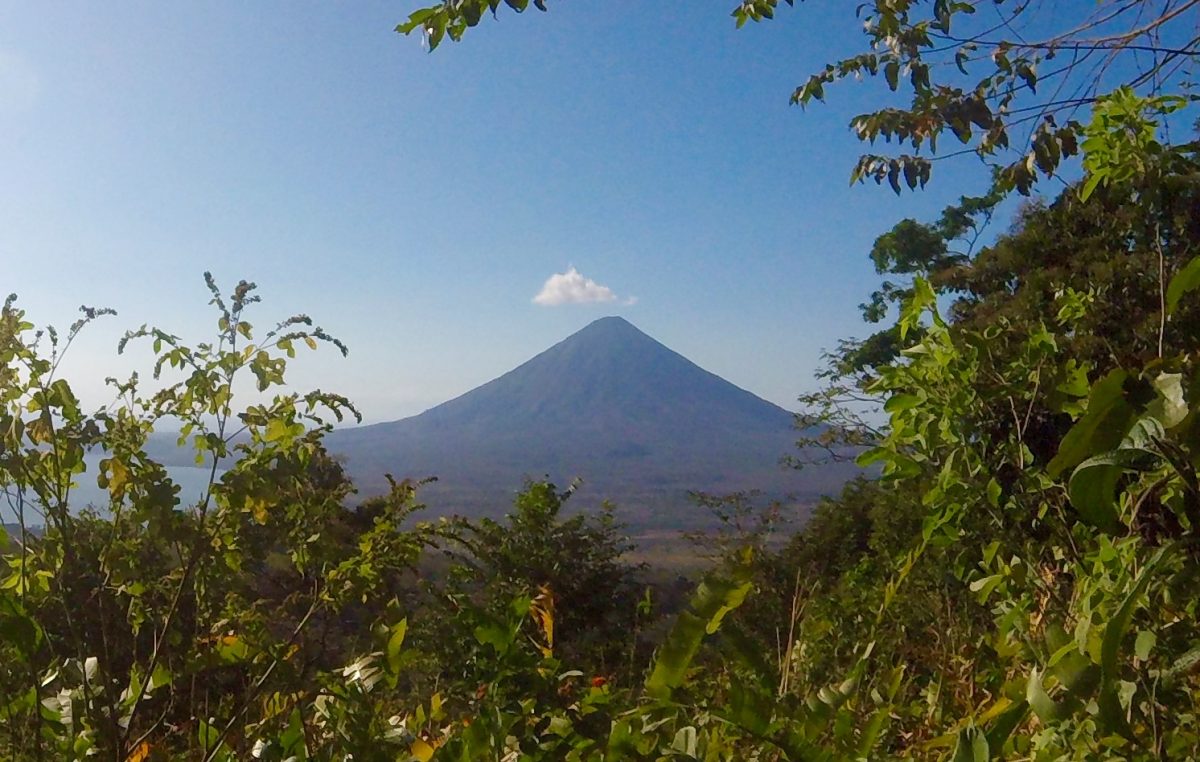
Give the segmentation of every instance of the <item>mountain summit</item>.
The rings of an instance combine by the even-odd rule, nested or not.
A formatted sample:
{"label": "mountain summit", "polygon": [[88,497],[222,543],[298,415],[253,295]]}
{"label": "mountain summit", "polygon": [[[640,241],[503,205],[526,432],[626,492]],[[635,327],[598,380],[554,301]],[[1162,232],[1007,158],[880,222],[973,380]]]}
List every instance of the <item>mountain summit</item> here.
{"label": "mountain summit", "polygon": [[794,447],[793,414],[695,365],[619,317],[603,317],[507,373],[467,393],[408,419],[334,432],[327,444],[342,455],[365,493],[381,486],[382,473],[417,477],[437,475],[440,483],[429,492],[435,506],[449,512],[496,515],[508,510],[510,498],[526,476],[549,476],[561,485],[578,476],[585,481],[585,495],[616,500],[633,520],[672,527],[687,504],[687,490],[724,491],[757,488],[774,493],[795,492],[813,496],[841,482],[836,474],[786,472],[777,462]]}
{"label": "mountain summit", "polygon": [[[606,432],[606,445],[666,443],[671,433],[692,436],[701,420],[706,427],[779,431],[791,427],[791,414],[702,369],[650,337],[620,317],[607,317],[596,321],[508,373],[408,421],[444,429],[468,430],[498,438],[518,434],[540,439],[548,432],[541,427],[561,427],[576,440],[585,432],[597,435]],[[670,441],[675,448],[687,445],[686,440]],[[560,452],[562,442],[549,449]],[[600,442],[592,438],[588,450]]]}

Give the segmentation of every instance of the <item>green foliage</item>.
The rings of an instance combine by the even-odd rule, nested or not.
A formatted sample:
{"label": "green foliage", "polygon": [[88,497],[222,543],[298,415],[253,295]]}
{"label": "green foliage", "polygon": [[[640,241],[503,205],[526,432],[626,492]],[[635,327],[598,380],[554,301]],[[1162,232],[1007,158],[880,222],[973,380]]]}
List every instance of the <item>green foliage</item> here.
{"label": "green foliage", "polygon": [[1137,187],[1145,183],[1156,184],[1158,178],[1150,176],[1161,170],[1161,162],[1168,151],[1158,139],[1162,118],[1186,107],[1190,101],[1182,96],[1138,97],[1131,87],[1125,86],[1098,100],[1090,123],[1083,130],[1084,167],[1089,177],[1080,192],[1084,201],[1100,186],[1120,185]]}
{"label": "green foliage", "polygon": [[[396,27],[396,31],[405,34],[420,30],[424,35],[430,50],[435,49],[448,33],[452,40],[459,41],[467,28],[475,27],[488,12],[495,16],[501,4],[501,0],[447,0],[439,5],[421,9],[410,14],[408,20]],[[503,0],[504,5],[519,13],[527,9],[530,4],[530,0]],[[542,12],[547,10],[544,0],[533,0],[533,5]]]}
{"label": "green foliage", "polygon": [[[1102,100],[1087,131],[1084,191],[1023,212],[1019,229],[977,254],[951,248],[990,216],[995,197],[965,200],[931,227],[908,221],[880,241],[872,255],[881,274],[894,276],[866,308],[869,317],[899,312],[869,361],[851,344],[836,358],[817,440],[832,457],[854,457],[871,472],[819,506],[809,525],[780,551],[764,542],[771,520],[745,525],[747,496],[708,500],[749,547],[712,542],[718,562],[671,621],[653,622],[613,514],[565,516],[567,493],[544,481],[526,484],[506,521],[414,523],[417,484],[389,479],[390,492],[350,508],[353,486],[322,444],[330,418],[356,414],[337,394],[286,392],[286,368],[299,345],[344,347],[299,315],[260,335],[244,316],[257,299],[247,282],[226,296],[207,278],[217,316],[216,340],[192,345],[161,329],[139,328],[121,341],[150,344],[157,388],[147,393],[138,377],[112,382],[118,402],[88,414],[57,371],[63,352],[88,322],[108,313],[88,309],[66,335],[36,331],[10,297],[0,312],[0,487],[17,524],[0,535],[0,755],[7,759],[525,760],[1190,759],[1200,756],[1200,475],[1200,345],[1196,342],[1195,149],[1158,143],[1152,117],[1178,104],[1123,91]],[[172,424],[210,478],[200,498],[185,504],[168,470],[146,452],[151,433]],[[439,5],[451,36],[477,21],[467,1]],[[871,23],[912,33],[913,14],[877,4]],[[103,506],[79,507],[74,487],[93,476],[106,495]],[[771,17],[776,3],[743,3],[742,21]],[[934,4],[942,34],[965,5]],[[876,407],[884,422],[841,406],[844,395]]]}
{"label": "green foliage", "polygon": [[[1162,676],[1195,661],[1196,603],[1185,591],[1197,582],[1196,441],[1191,427],[1197,398],[1195,304],[1188,301],[1195,248],[1195,146],[1171,148],[1118,135],[1087,149],[1121,165],[1085,200],[1069,188],[1054,205],[1027,207],[1016,230],[975,255],[942,264],[950,239],[935,227],[899,226],[878,250],[913,254],[884,259],[886,272],[918,276],[875,303],[901,302],[897,325],[881,335],[889,344],[845,344],[828,376],[834,383],[813,420],[849,426],[836,442],[860,445],[860,460],[882,470],[883,480],[868,489],[859,484],[818,512],[804,534],[763,575],[785,591],[789,567],[808,582],[793,589],[803,619],[791,628],[785,606],[764,627],[800,633],[801,673],[816,676],[854,664],[853,648],[840,652],[812,639],[837,632],[837,643],[874,643],[873,669],[907,666],[890,727],[893,756],[923,758],[1141,759],[1191,758],[1199,753],[1194,683],[1163,692]],[[834,404],[874,397],[889,416],[885,427],[841,414]],[[919,517],[917,531],[875,539],[877,511]],[[1157,112],[1152,101],[1120,105],[1130,115]],[[849,562],[840,552],[823,565],[821,548],[852,548]],[[924,635],[928,652],[914,658],[912,641]],[[947,317],[937,307],[939,293],[953,296]],[[922,632],[922,610],[932,610],[935,624]],[[1099,142],[1116,126],[1093,129]],[[895,641],[883,637],[898,628],[906,632]]]}
{"label": "green foliage", "polygon": [[[501,628],[513,600],[528,598],[533,612],[543,612],[542,620],[525,623],[530,636],[549,652],[580,670],[626,681],[638,649],[638,599],[642,592],[636,569],[621,559],[631,547],[607,504],[599,513],[562,514],[574,488],[559,492],[553,483],[528,482],[518,495],[506,521],[456,519],[449,525],[445,550],[450,562],[443,582],[431,581],[432,604],[425,622],[418,624],[421,640],[446,670],[443,675],[475,680],[494,665],[473,647],[483,618],[486,632]],[[551,629],[538,634],[548,621]]]}
{"label": "green foliage", "polygon": [[702,582],[687,609],[680,613],[671,632],[660,647],[653,669],[646,681],[647,693],[655,698],[666,699],[683,684],[687,668],[693,660],[705,635],[714,633],[719,627],[725,615],[742,604],[752,585],[743,569],[730,576],[713,577]]}
{"label": "green foliage", "polygon": [[[374,523],[349,544],[328,541],[347,523],[344,501],[353,488],[321,444],[327,414],[339,420],[354,409],[337,394],[278,392],[295,345],[341,344],[301,315],[283,321],[257,339],[244,311],[257,301],[253,284],[242,283],[226,298],[206,275],[217,315],[217,341],[191,346],[166,331],[144,327],[123,337],[120,351],[137,339],[151,342],[158,389],[146,395],[139,378],[111,382],[119,402],[92,414],[84,413],[66,381],[54,375],[63,352],[87,322],[106,312],[86,309],[61,346],[55,331],[35,332],[10,297],[0,314],[0,425],[3,429],[0,482],[20,532],[7,550],[0,599],[6,637],[0,683],[9,702],[4,719],[6,757],[71,759],[98,754],[119,758],[174,755],[190,749],[211,760],[237,753],[248,733],[270,733],[286,725],[307,671],[333,657],[320,631],[367,595],[380,574],[413,564],[422,545],[421,532],[398,529],[414,508],[412,486],[398,483]],[[208,483],[195,503],[183,504],[168,471],[145,452],[148,437],[159,424],[179,426],[179,446],[190,446],[207,470]],[[89,451],[100,455],[94,479],[108,496],[104,506],[78,506],[74,487],[87,473]],[[233,390],[245,374],[253,377],[261,401],[237,410]]]}

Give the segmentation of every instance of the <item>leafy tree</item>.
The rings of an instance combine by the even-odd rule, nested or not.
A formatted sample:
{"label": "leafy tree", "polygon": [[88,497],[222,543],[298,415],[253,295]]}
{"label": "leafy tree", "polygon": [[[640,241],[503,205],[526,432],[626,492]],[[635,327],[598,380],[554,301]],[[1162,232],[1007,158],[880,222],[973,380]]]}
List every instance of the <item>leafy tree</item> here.
{"label": "leafy tree", "polygon": [[[505,521],[458,519],[453,533],[458,549],[448,548],[452,563],[445,589],[436,592],[455,609],[506,609],[514,598],[528,596],[552,615],[551,649],[569,662],[598,675],[616,675],[629,671],[630,649],[635,647],[638,603],[642,590],[636,575],[638,570],[621,559],[632,548],[608,505],[597,514],[581,513],[566,518],[561,513],[574,488],[560,492],[553,483],[529,482],[515,498],[513,509]],[[471,611],[461,624],[467,625],[457,643],[470,642],[475,616]],[[438,648],[444,665],[468,663],[454,659],[444,648]],[[433,633],[434,638],[445,643],[444,634]]]}
{"label": "leafy tree", "polygon": [[[297,344],[338,343],[300,315],[257,338],[243,314],[257,299],[246,282],[225,298],[210,280],[218,340],[191,346],[167,332],[143,327],[126,338],[151,342],[161,389],[147,394],[138,378],[115,382],[119,403],[87,415],[57,370],[62,350],[100,311],[87,309],[61,345],[55,332],[36,333],[10,298],[0,312],[0,486],[17,518],[17,536],[0,538],[0,754],[11,759],[304,759],[719,760],[952,759],[1161,760],[1200,757],[1200,601],[1200,335],[1190,326],[1200,280],[1194,237],[1195,149],[1162,139],[1166,117],[1181,101],[1129,87],[1097,97],[1089,124],[1054,129],[1032,160],[1080,135],[1086,179],[1055,205],[1027,209],[1017,230],[977,256],[951,246],[991,211],[990,199],[969,200],[931,227],[908,222],[876,246],[876,264],[892,278],[866,308],[879,318],[899,307],[883,354],[831,370],[829,449],[852,443],[879,480],[854,482],[783,553],[767,554],[755,525],[750,549],[728,549],[660,640],[642,680],[610,681],[605,673],[627,644],[625,545],[610,516],[563,518],[564,494],[546,482],[527,485],[508,521],[405,528],[417,504],[409,481],[353,513],[345,505],[353,487],[322,445],[326,419],[354,409],[337,395],[280,390]],[[914,90],[920,107],[954,108],[956,94],[931,87],[926,54],[992,46],[991,38],[949,38],[956,48],[928,50],[977,6],[937,3],[923,23],[924,6],[879,1],[866,31],[883,46],[859,67],[909,66]],[[1166,50],[1159,41],[1196,2],[1162,6],[1133,1],[1052,39],[1055,50],[1188,54],[1192,43]],[[454,612],[413,606],[414,649],[395,584],[429,542],[454,537],[452,575],[437,591]],[[166,469],[146,454],[147,436],[169,420],[211,473],[204,496],[184,506]],[[1038,81],[1016,63],[1045,52],[1029,36],[993,52],[992,65],[1007,73],[973,96],[1013,103]],[[455,37],[499,3],[448,0],[415,23]],[[79,512],[72,495],[90,450],[103,456],[96,482],[109,493],[105,515]],[[878,130],[923,146],[960,116],[947,112],[914,126],[901,111]],[[887,422],[872,424],[842,405],[839,389],[882,406]],[[422,648],[442,656],[433,687],[413,678]],[[235,409],[234,380],[251,375],[263,400]],[[965,140],[985,152],[1012,109]],[[756,0],[738,6],[739,20],[769,18],[776,3]],[[1130,30],[1128,13],[1153,7],[1166,10]],[[855,71],[833,68],[807,92]],[[1172,63],[1156,60],[1151,75],[1168,77]],[[1000,18],[1006,30],[1034,5]],[[1023,185],[1010,170],[998,184]]]}
{"label": "leafy tree", "polygon": [[[0,714],[5,758],[68,759],[98,756],[122,760],[197,751],[201,759],[223,759],[240,752],[248,734],[285,726],[316,669],[328,668],[332,657],[318,631],[371,589],[381,572],[414,563],[423,542],[418,533],[399,529],[414,507],[411,485],[397,484],[373,523],[348,543],[328,542],[325,534],[343,530],[351,483],[322,447],[323,411],[338,418],[355,410],[338,395],[280,393],[238,411],[232,391],[242,376],[251,375],[260,394],[283,385],[285,368],[297,345],[340,344],[302,315],[285,320],[258,339],[244,312],[257,301],[252,284],[242,282],[227,298],[206,275],[217,315],[217,341],[190,346],[171,333],[145,327],[127,334],[119,346],[145,339],[156,353],[155,381],[178,374],[148,395],[137,377],[111,381],[119,401],[91,415],[83,412],[67,381],[55,375],[63,352],[86,323],[109,313],[87,308],[61,344],[54,330],[34,331],[10,297],[0,314],[0,486],[18,522],[18,536],[3,539],[5,570],[0,585],[4,659],[0,674],[5,710]],[[185,505],[167,470],[148,456],[144,447],[156,424],[181,424],[179,444],[190,446],[208,469],[208,485],[197,501]],[[103,516],[80,509],[74,487],[87,470],[86,453],[102,455],[94,478],[108,496]]]}
{"label": "leafy tree", "polygon": [[[1196,143],[1186,143],[1165,155],[1174,167],[1142,192],[1123,186],[1086,194],[1083,181],[1068,187],[1049,205],[1039,200],[1024,205],[1010,231],[988,246],[976,248],[981,228],[989,222],[996,195],[986,199],[965,198],[930,225],[906,219],[878,238],[870,254],[878,272],[887,279],[862,308],[868,322],[881,323],[895,305],[911,297],[911,277],[925,278],[938,292],[954,299],[949,314],[957,323],[981,328],[1002,319],[1018,323],[1053,317],[1056,296],[1069,289],[1086,294],[1090,304],[1068,351],[1105,369],[1142,361],[1162,352],[1159,342],[1179,347],[1197,329],[1195,311],[1186,306],[1163,322],[1164,284],[1199,251],[1200,188],[1195,181],[1200,164]],[[836,364],[844,375],[894,360],[902,348],[890,327],[857,344],[845,344]]]}

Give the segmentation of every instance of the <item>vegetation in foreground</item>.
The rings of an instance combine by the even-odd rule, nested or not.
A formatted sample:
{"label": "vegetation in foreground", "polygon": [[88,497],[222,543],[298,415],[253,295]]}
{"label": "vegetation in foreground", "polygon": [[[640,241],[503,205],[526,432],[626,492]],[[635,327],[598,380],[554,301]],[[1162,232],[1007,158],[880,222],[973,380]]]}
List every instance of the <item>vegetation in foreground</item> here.
{"label": "vegetation in foreground", "polygon": [[[18,526],[4,541],[0,587],[0,755],[7,759],[388,760],[811,760],[878,759],[1170,760],[1200,758],[1200,538],[1200,442],[1198,145],[1160,143],[1161,127],[1186,100],[1124,88],[1092,99],[1092,122],[1039,130],[1024,166],[1000,174],[993,194],[965,200],[932,225],[906,220],[880,239],[872,255],[886,282],[865,307],[869,320],[899,312],[893,326],[836,352],[810,414],[826,424],[812,444],[834,458],[853,446],[881,478],[853,482],[780,551],[753,521],[712,547],[718,560],[676,615],[661,622],[658,598],[622,560],[628,545],[608,516],[563,517],[564,493],[545,483],[528,484],[505,523],[419,522],[416,483],[391,480],[389,493],[349,510],[352,486],[322,445],[329,421],[355,412],[335,394],[286,392],[284,370],[298,348],[338,343],[301,315],[258,333],[244,317],[256,298],[249,283],[225,297],[209,279],[218,318],[217,340],[192,346],[156,328],[130,333],[158,356],[154,390],[137,378],[111,381],[119,401],[89,415],[55,370],[72,338],[103,311],[90,310],[65,336],[35,330],[11,298],[0,313],[0,486]],[[922,143],[932,130],[961,128],[985,155],[1006,134],[1008,112],[964,113],[969,92],[936,98],[920,55],[971,3],[934,3],[935,26],[916,27],[906,8],[880,1],[867,34],[900,42],[869,72],[913,71],[914,111],[870,114],[863,131]],[[1024,190],[1078,149],[1088,176],[1050,204],[1025,207],[1011,233],[981,252],[959,251],[1008,189]],[[181,440],[213,469],[208,490],[191,506],[144,447],[155,426],[182,426]],[[454,0],[411,25],[457,36],[496,1]],[[929,166],[911,158],[865,157],[856,175],[919,185]],[[72,482],[95,477],[110,499],[103,518],[72,504]],[[1002,51],[990,60],[1033,90],[1031,63]],[[820,87],[869,66],[835,68],[796,95],[820,98]],[[771,16],[775,1],[741,3],[739,21]],[[1142,38],[1140,30],[1091,45],[1111,52]],[[862,401],[882,404],[884,426],[855,414]],[[251,404],[234,403],[243,378],[258,386]],[[1146,25],[1151,39],[1190,2]],[[1004,80],[987,79],[979,100],[1004,94]],[[103,452],[99,473],[85,473],[84,454]],[[935,121],[905,121],[923,108]]]}
{"label": "vegetation in foreground", "polygon": [[[0,477],[17,529],[7,538],[0,592],[0,750],[10,759],[529,759],[1185,759],[1200,756],[1200,630],[1197,626],[1200,506],[1195,290],[1200,286],[1194,149],[1139,146],[1153,173],[1084,197],[1071,187],[1052,206],[1027,206],[1011,233],[973,257],[906,258],[912,239],[952,246],[963,227],[905,222],[879,241],[876,260],[901,308],[895,326],[832,357],[828,390],[810,401],[825,424],[819,443],[834,456],[852,444],[883,476],[853,482],[781,550],[739,498],[708,501],[737,530],[710,544],[714,565],[676,615],[662,619],[660,596],[623,560],[629,546],[610,515],[561,515],[566,493],[545,482],[526,485],[506,522],[418,521],[417,484],[394,480],[389,494],[348,509],[352,486],[322,443],[328,419],[355,414],[349,402],[331,393],[287,393],[283,373],[298,348],[338,343],[300,315],[259,336],[244,314],[256,299],[248,283],[224,297],[210,278],[218,339],[193,346],[157,328],[134,330],[121,345],[147,342],[157,357],[154,392],[138,378],[112,382],[118,402],[85,414],[56,365],[75,335],[103,312],[89,309],[65,336],[34,330],[11,298],[0,316],[2,379]],[[183,506],[166,470],[144,453],[149,433],[170,423],[213,471],[209,488],[197,503]],[[72,504],[72,483],[94,477],[110,498],[103,516]],[[871,428],[846,404],[863,396],[883,402],[888,424]],[[255,403],[236,409],[234,390],[247,375],[258,389]],[[102,451],[99,473],[85,473],[84,454]]]}

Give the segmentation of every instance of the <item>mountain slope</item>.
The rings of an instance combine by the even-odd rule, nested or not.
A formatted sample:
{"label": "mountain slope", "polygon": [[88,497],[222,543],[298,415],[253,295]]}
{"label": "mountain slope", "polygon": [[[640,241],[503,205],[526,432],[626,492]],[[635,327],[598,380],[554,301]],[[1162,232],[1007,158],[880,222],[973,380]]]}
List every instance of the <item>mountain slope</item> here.
{"label": "mountain slope", "polygon": [[335,432],[328,441],[331,449],[345,456],[352,474],[367,493],[382,486],[383,472],[401,476],[439,476],[439,485],[430,494],[448,499],[452,505],[436,499],[434,507],[450,512],[495,515],[507,509],[509,498],[525,476],[549,476],[562,484],[577,476],[584,479],[586,496],[611,498],[625,505],[627,518],[663,526],[678,524],[687,507],[686,490],[727,491],[757,487],[773,493],[798,492],[810,496],[831,489],[844,479],[846,471],[798,474],[778,467],[779,458],[790,451],[796,436],[790,413],[704,370],[645,334],[620,317],[601,318],[511,371],[459,397],[408,419]]}

